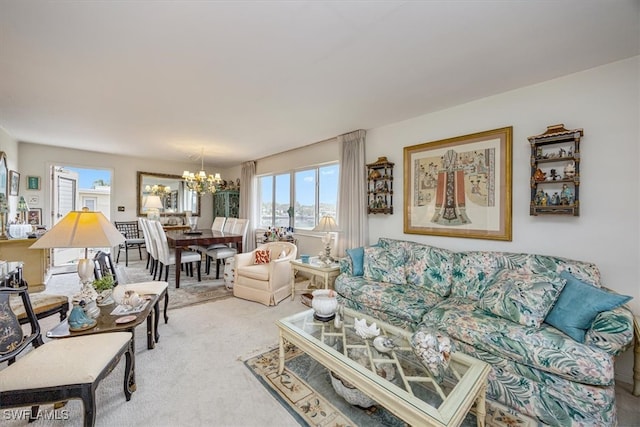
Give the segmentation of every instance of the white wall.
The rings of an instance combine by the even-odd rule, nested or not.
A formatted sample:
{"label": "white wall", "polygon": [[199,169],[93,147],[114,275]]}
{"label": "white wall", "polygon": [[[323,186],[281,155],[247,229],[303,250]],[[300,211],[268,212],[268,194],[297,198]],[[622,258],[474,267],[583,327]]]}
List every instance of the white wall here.
{"label": "white wall", "polygon": [[[41,191],[28,191],[29,195],[39,195],[40,205],[31,207],[43,207],[43,218],[48,221],[48,217],[45,207],[49,207],[50,199],[50,182],[48,178],[50,165],[55,164],[80,167],[112,169],[113,173],[111,208],[110,217],[113,221],[131,220],[137,217],[136,205],[137,195],[137,171],[151,172],[180,175],[186,170],[194,170],[194,164],[169,160],[165,161],[115,155],[28,143],[19,143],[19,170],[21,174],[21,189],[24,189],[26,175],[34,175],[42,177]],[[209,227],[213,221],[212,198],[209,193],[201,198],[201,218],[199,222],[199,227]],[[205,165],[205,169],[211,173],[220,172],[223,179],[230,180],[238,177],[227,175],[224,170]],[[125,212],[117,212],[117,206],[125,206]]]}
{"label": "white wall", "polygon": [[[493,250],[547,254],[595,262],[600,268],[604,285],[620,293],[633,296],[630,306],[636,314],[640,314],[640,286],[639,145],[640,59],[636,57],[520,89],[368,131],[366,141],[367,162],[375,161],[379,156],[387,156],[395,165],[394,175],[396,179],[394,201],[397,214],[384,216],[374,215],[369,216],[370,242],[375,242],[381,236],[421,242],[454,250]],[[403,234],[403,147],[498,128],[513,125],[513,238],[511,242]],[[527,137],[545,132],[547,126],[563,122],[567,129],[584,128],[584,136],[581,142],[581,156],[580,217],[529,216],[529,167],[530,149]],[[631,382],[631,352],[627,351],[616,372],[626,382]]]}
{"label": "white wall", "polygon": [[[8,170],[14,170],[20,172],[19,166],[18,143],[7,131],[0,127],[0,150],[5,153],[7,160],[7,166]],[[10,214],[6,217],[9,219],[15,219],[17,202],[19,196],[9,196],[7,191],[7,198]],[[24,179],[21,175],[20,189],[23,189]],[[9,178],[9,173],[7,176],[7,181]]]}

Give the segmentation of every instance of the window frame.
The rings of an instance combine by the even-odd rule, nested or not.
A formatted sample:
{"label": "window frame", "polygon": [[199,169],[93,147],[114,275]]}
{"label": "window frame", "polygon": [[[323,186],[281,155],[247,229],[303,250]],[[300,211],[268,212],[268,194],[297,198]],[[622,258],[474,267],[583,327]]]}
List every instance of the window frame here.
{"label": "window frame", "polygon": [[[337,166],[338,175],[340,172],[340,161],[332,161],[323,163],[305,166],[293,169],[276,172],[267,173],[257,176],[259,190],[257,199],[259,210],[259,224],[258,228],[275,227],[276,199],[276,177],[285,175],[289,175],[289,202],[290,206],[295,206],[296,202],[296,174],[300,172],[310,171],[314,171],[315,176],[314,191],[314,225],[310,228],[306,228],[297,227],[295,221],[295,213],[292,220],[294,231],[311,231],[318,223],[324,212],[320,212],[320,169],[329,166]],[[271,225],[264,225],[262,222],[262,190],[261,179],[270,177],[272,178],[271,187],[271,201],[272,205],[271,212]],[[339,180],[336,186],[336,218],[339,211],[338,201],[339,185]]]}

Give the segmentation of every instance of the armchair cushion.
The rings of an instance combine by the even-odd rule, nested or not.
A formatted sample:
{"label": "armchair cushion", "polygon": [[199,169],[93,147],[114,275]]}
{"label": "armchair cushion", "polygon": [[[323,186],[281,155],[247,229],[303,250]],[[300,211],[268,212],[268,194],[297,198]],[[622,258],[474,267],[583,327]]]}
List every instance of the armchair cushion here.
{"label": "armchair cushion", "polygon": [[268,264],[270,261],[270,251],[268,250],[256,250],[255,253],[255,264]]}
{"label": "armchair cushion", "polygon": [[253,279],[264,281],[269,281],[269,264],[254,264],[254,265],[239,267],[237,273],[238,275]]}

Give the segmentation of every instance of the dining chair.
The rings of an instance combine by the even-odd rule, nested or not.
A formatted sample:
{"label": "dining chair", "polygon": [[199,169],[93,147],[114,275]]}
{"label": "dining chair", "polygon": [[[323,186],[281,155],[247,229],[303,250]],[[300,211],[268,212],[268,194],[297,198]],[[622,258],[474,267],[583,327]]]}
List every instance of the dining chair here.
{"label": "dining chair", "polygon": [[140,260],[142,260],[142,248],[145,244],[144,238],[141,234],[138,221],[114,221],[115,227],[125,236],[125,241],[119,245],[115,263],[118,263],[121,250],[124,249],[125,253],[125,264],[127,267],[129,258],[128,253],[130,248],[137,248],[140,256]]}
{"label": "dining chair", "polygon": [[[212,261],[216,261],[216,279],[219,279],[220,263],[229,258],[235,256],[238,252],[236,248],[225,245],[220,245],[222,246],[210,248],[205,252],[206,260],[206,274],[210,274],[210,266]],[[234,225],[230,233],[235,234],[243,234],[243,242],[244,242],[249,225],[249,220],[240,218],[235,220]]]}
{"label": "dining chair", "polygon": [[[117,271],[109,253],[98,251],[94,258],[94,275],[97,280],[107,275],[112,275],[114,282],[113,297],[115,301],[121,301],[126,291],[131,290],[141,295],[150,294],[157,295],[158,299],[154,305],[153,316],[153,334],[155,342],[159,341],[158,327],[159,311],[159,304],[160,300],[164,299],[164,306],[163,315],[165,323],[168,323],[168,309],[169,301],[168,282],[164,281],[151,281],[131,283],[124,284],[119,282]],[[152,331],[148,329],[150,335]]]}
{"label": "dining chair", "polygon": [[140,218],[140,222],[142,225],[144,235],[146,239],[146,247],[148,255],[148,259],[147,266],[151,275],[155,277],[158,261],[158,256],[156,239],[154,237],[154,233],[155,227],[152,228],[150,225],[150,221],[146,218]]}
{"label": "dining chair", "polygon": [[[124,389],[125,397],[128,402],[135,388],[133,372],[134,364],[133,334],[129,332],[119,332],[103,333],[56,339],[43,343],[39,323],[31,305],[26,282],[22,281],[19,287],[0,287],[0,328],[2,335],[0,342],[0,363],[7,362],[9,365],[0,370],[0,408],[7,408],[31,406],[31,414],[30,421],[37,418],[40,405],[51,404],[72,399],[81,399],[84,406],[84,426],[94,426],[96,418],[96,402],[95,391],[100,381],[108,375],[124,354],[125,358]],[[22,327],[15,313],[10,308],[8,301],[11,295],[16,296],[20,301],[27,316],[29,327]]]}
{"label": "dining chair", "polygon": [[[158,267],[159,275],[158,279],[161,280],[163,266],[165,271],[165,276],[164,281],[168,280],[169,267],[176,264],[175,255],[175,251],[169,247],[167,239],[161,223],[158,221],[151,221],[150,225],[156,229],[151,233],[156,239],[156,244],[158,251]],[[193,277],[193,263],[195,262],[197,266],[197,275],[198,281],[201,281],[201,267],[202,255],[201,253],[188,250],[183,250],[181,254],[181,262]],[[181,268],[181,266],[176,266],[176,268]]]}

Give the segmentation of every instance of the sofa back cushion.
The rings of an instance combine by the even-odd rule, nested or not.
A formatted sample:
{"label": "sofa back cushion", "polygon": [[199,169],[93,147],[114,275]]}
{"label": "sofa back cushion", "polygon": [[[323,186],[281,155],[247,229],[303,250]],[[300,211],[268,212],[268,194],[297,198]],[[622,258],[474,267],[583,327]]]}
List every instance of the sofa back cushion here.
{"label": "sofa back cushion", "polygon": [[411,285],[426,289],[443,297],[447,297],[451,293],[452,280],[453,257],[454,253],[448,250],[416,243],[411,245],[408,252],[408,258],[405,266],[406,282]]}
{"label": "sofa back cushion", "polygon": [[521,253],[515,253],[482,251],[456,252],[454,256],[452,296],[465,298],[478,301],[495,274],[502,270],[519,270],[532,273],[544,273],[553,272],[557,274],[567,271],[581,280],[594,286],[600,287],[600,271],[594,263],[578,261],[560,257]]}
{"label": "sofa back cushion", "polygon": [[363,275],[365,279],[375,281],[402,285],[406,283],[405,274],[405,258],[404,251],[391,250],[381,247],[366,247],[364,250]]}
{"label": "sofa back cushion", "polygon": [[412,241],[398,240],[386,238],[380,238],[378,244],[382,248],[384,248],[404,258],[405,268],[406,283],[411,285],[420,287],[444,297],[450,295],[452,283],[453,252],[446,249],[439,248]]}
{"label": "sofa back cushion", "polygon": [[502,270],[494,276],[478,303],[479,307],[495,315],[526,326],[538,329],[556,301],[565,285],[566,280],[554,273],[532,273],[521,270]]}

